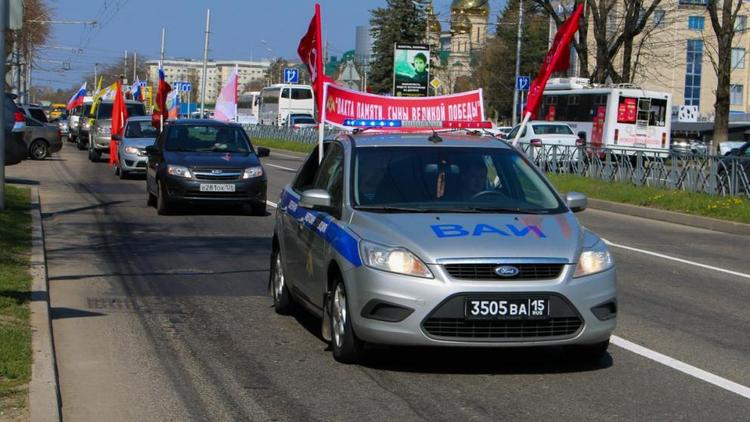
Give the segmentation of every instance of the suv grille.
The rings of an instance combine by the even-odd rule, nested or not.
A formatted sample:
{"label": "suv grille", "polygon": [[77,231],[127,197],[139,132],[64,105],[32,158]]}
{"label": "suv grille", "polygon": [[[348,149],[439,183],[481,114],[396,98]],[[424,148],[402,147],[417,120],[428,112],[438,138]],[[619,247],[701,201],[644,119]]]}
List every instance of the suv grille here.
{"label": "suv grille", "polygon": [[423,327],[430,335],[438,337],[467,338],[477,338],[482,339],[501,338],[505,339],[516,338],[540,338],[564,336],[569,336],[577,332],[583,323],[578,317],[559,317],[546,320],[468,320],[461,318],[430,318],[424,321]]}
{"label": "suv grille", "polygon": [[[447,264],[445,267],[447,272],[453,277],[459,279],[465,279],[478,280],[482,279],[489,280],[525,280],[534,279],[538,280],[549,279],[554,279],[560,276],[565,264]],[[517,275],[509,277],[501,277],[495,273],[495,269],[505,265],[510,265],[517,268],[519,271]]]}

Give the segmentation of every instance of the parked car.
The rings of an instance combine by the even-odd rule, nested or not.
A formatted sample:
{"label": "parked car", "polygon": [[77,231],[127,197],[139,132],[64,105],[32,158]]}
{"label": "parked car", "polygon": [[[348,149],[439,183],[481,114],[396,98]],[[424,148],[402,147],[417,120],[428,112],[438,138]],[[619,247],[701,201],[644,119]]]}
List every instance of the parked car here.
{"label": "parked car", "polygon": [[[306,114],[291,114],[287,117],[289,118],[288,126],[293,129],[317,128],[318,124],[312,115]],[[287,126],[286,124],[283,126]]]}
{"label": "parked car", "polygon": [[[519,144],[527,144],[533,147],[530,151],[529,157],[533,160],[542,159],[549,161],[568,162],[580,160],[580,149],[575,147],[584,145],[584,141],[575,134],[568,124],[548,121],[530,121],[522,132],[519,139]],[[517,132],[520,128],[519,124],[505,137],[510,141],[514,140]]]}
{"label": "parked car", "polygon": [[268,148],[255,148],[240,125],[220,122],[213,120],[178,120],[169,124],[158,137],[154,145],[146,147],[148,157],[146,186],[149,206],[156,206],[158,214],[167,214],[179,203],[193,202],[214,203],[237,203],[245,205],[246,212],[255,215],[265,215],[266,205],[267,177],[259,157],[269,156]]}
{"label": "parked car", "polygon": [[42,160],[46,158],[51,154],[60,151],[62,147],[62,137],[59,129],[56,124],[43,123],[36,119],[27,117],[26,120],[26,127],[24,133],[24,141],[28,149],[29,157],[34,160]]}
{"label": "parked car", "polygon": [[673,153],[684,154],[689,154],[704,155],[708,153],[708,146],[703,142],[699,140],[690,139],[682,138],[672,138],[670,148]]}
{"label": "parked car", "polygon": [[719,143],[719,155],[723,155],[722,156],[730,154],[732,150],[741,148],[747,143],[743,141],[726,141]]}
{"label": "parked car", "polygon": [[562,199],[538,169],[522,153],[495,138],[448,133],[437,138],[432,134],[364,133],[355,135],[343,134],[325,144],[322,162],[317,151],[310,155],[291,184],[284,187],[276,210],[271,252],[270,286],[275,311],[282,314],[304,309],[321,318],[322,336],[329,341],[335,360],[347,363],[358,361],[366,344],[450,347],[565,347],[573,359],[596,362],[606,354],[610,336],[616,326],[617,294],[615,264],[604,241],[580,224],[573,213],[586,208],[586,196],[571,191]]}
{"label": "parked car", "polygon": [[16,97],[14,94],[5,93],[4,100],[4,104],[5,134],[6,138],[5,149],[5,165],[13,165],[19,163],[28,157],[28,149],[24,141],[25,124],[26,120],[25,115],[18,107],[14,101]]}
{"label": "parked car", "polygon": [[[89,133],[88,154],[89,160],[94,162],[100,159],[102,153],[109,153],[111,136],[112,115],[114,103],[112,100],[100,101],[96,108],[95,115]],[[125,103],[127,111],[128,117],[146,116],[145,106],[142,102],[130,100],[126,100]]]}
{"label": "parked car", "polygon": [[157,131],[152,125],[151,116],[140,116],[129,118],[125,125],[124,136],[118,142],[118,164],[116,170],[116,174],[122,179],[127,178],[130,174],[137,173],[145,174],[148,160],[146,151],[146,147],[154,144],[157,135]]}

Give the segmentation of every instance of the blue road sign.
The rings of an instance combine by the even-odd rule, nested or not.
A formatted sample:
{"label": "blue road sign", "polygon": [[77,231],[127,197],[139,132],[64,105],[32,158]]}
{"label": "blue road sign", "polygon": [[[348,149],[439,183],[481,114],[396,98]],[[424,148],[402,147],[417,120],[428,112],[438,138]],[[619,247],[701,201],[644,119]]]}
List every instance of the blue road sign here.
{"label": "blue road sign", "polygon": [[530,87],[530,77],[528,76],[518,76],[516,80],[516,90],[521,91],[528,91]]}
{"label": "blue road sign", "polygon": [[191,92],[192,90],[192,84],[189,82],[174,82],[173,85],[174,90],[178,92]]}
{"label": "blue road sign", "polygon": [[285,68],[283,73],[284,79],[284,83],[298,83],[299,81],[299,70],[295,68]]}

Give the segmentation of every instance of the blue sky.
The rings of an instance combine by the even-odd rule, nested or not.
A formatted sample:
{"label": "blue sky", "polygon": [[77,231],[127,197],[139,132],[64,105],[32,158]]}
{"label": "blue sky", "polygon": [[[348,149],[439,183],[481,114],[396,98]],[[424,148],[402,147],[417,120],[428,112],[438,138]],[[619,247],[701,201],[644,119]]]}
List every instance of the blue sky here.
{"label": "blue sky", "polygon": [[[300,38],[304,33],[314,10],[314,0],[46,0],[51,7],[54,20],[97,20],[100,24],[92,28],[81,25],[54,25],[49,45],[57,48],[41,50],[39,65],[33,76],[35,84],[66,88],[81,81],[84,74],[93,71],[93,63],[112,63],[123,58],[126,50],[151,58],[158,58],[161,28],[166,27],[166,57],[179,57],[202,58],[206,8],[211,8],[211,33],[209,58],[214,59],[239,59],[244,60],[274,57],[296,58],[296,49]],[[329,55],[338,55],[354,47],[355,26],[368,24],[371,9],[383,6],[386,0],[320,0],[323,20],[323,36],[329,42]],[[442,19],[448,20],[451,0],[435,0],[434,4]],[[493,18],[504,4],[506,0],[490,0]],[[70,62],[71,70],[62,71],[63,61]],[[75,53],[67,47],[84,48],[83,52]]]}

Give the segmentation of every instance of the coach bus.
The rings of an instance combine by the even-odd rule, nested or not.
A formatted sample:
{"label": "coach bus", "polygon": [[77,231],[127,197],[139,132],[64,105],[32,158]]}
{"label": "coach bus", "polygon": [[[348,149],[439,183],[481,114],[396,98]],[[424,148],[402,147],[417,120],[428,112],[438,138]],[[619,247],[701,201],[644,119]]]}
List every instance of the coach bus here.
{"label": "coach bus", "polygon": [[312,87],[308,85],[275,84],[263,89],[260,94],[259,124],[280,126],[286,123],[289,114],[308,114],[314,117],[315,109],[315,102]]}
{"label": "coach bus", "polygon": [[238,123],[243,124],[258,124],[258,114],[260,102],[260,92],[256,91],[252,91],[250,92],[246,92],[239,95],[237,107]]}
{"label": "coach bus", "polygon": [[551,79],[544,93],[539,119],[567,123],[582,140],[583,138],[589,148],[611,147],[627,149],[628,153],[640,150],[661,155],[669,153],[671,124],[671,95],[667,93],[640,89],[631,86],[597,87],[587,87],[587,80]]}

